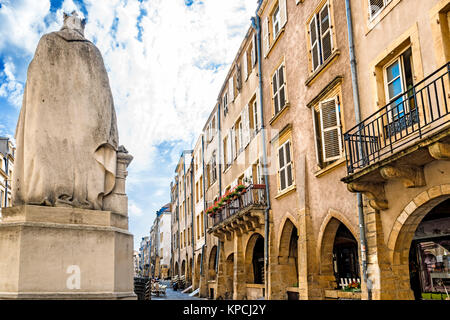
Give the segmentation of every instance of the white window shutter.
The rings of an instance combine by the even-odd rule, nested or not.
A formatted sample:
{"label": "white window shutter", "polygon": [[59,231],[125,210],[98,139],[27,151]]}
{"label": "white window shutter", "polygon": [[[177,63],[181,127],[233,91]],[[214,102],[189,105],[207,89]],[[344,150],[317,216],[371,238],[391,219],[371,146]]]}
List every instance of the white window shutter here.
{"label": "white window shutter", "polygon": [[332,98],[334,99],[327,100],[320,103],[320,118],[321,122],[322,142],[322,146],[323,152],[324,162],[334,161],[340,158],[342,154],[342,148],[341,133],[339,111],[339,106],[337,103],[336,98]]}
{"label": "white window shutter", "polygon": [[287,20],[287,19],[286,0],[279,0],[280,18],[281,21],[279,22],[281,23],[280,28],[281,28],[286,24]]}
{"label": "white window shutter", "polygon": [[227,142],[227,164],[231,164],[232,160],[232,146],[231,142],[232,136],[232,129],[229,129],[228,137]]}
{"label": "white window shutter", "polygon": [[231,77],[229,80],[229,102],[232,101],[234,101],[234,77]]}
{"label": "white window shutter", "polygon": [[246,170],[244,174],[244,176],[248,182],[248,184],[252,184],[253,182],[253,173],[252,171],[253,167],[251,164]]}
{"label": "white window shutter", "polygon": [[333,47],[332,40],[331,25],[331,21],[329,13],[329,7],[327,2],[319,14],[320,26],[320,36],[322,56],[323,61],[330,57],[332,52]]}
{"label": "white window shutter", "polygon": [[245,146],[247,146],[249,144],[250,140],[250,114],[249,109],[250,111],[250,106],[248,103],[245,107],[244,111],[245,119],[244,127],[245,129]]}
{"label": "white window shutter", "polygon": [[313,108],[315,107],[311,107],[312,112],[312,116],[313,124],[315,148],[316,158],[316,162],[319,167],[321,162],[319,147],[318,137],[317,135],[318,129],[316,121],[316,110]]}
{"label": "white window shutter", "polygon": [[252,40],[252,49],[251,58],[252,68],[254,67],[257,61],[257,45],[256,34],[254,34]]}
{"label": "white window shutter", "polygon": [[256,107],[257,111],[256,113],[257,117],[257,121],[255,123],[259,124],[258,125],[255,129],[259,130],[260,129],[262,124],[261,123],[260,118],[261,118],[260,114],[261,110],[261,101],[260,92],[259,85],[256,91]]}
{"label": "white window shutter", "polygon": [[264,57],[266,57],[268,53],[269,49],[269,19],[270,18],[266,17],[263,24],[262,29],[263,37],[264,55]]}
{"label": "white window shutter", "polygon": [[247,51],[244,51],[243,60],[243,68],[244,76],[244,80],[247,80],[248,78],[248,66],[247,55]]}
{"label": "white window shutter", "polygon": [[231,129],[231,161],[232,159],[232,162],[235,157],[236,152],[235,151],[236,146],[235,141],[235,128],[234,125]]}
{"label": "white window shutter", "polygon": [[318,33],[317,23],[316,16],[313,16],[309,26],[309,32],[311,47],[312,71],[316,70],[320,63],[319,52],[319,39],[320,35]]}

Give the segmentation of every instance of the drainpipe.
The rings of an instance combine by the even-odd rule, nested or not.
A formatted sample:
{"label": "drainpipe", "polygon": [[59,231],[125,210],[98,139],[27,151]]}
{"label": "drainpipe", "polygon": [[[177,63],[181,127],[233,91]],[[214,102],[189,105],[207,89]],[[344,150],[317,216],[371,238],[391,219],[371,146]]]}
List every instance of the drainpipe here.
{"label": "drainpipe", "polygon": [[[346,12],[348,31],[349,50],[351,70],[353,94],[355,118],[356,124],[361,122],[360,110],[359,91],[357,72],[356,67],[356,59],[354,50],[353,31],[353,26],[351,13],[350,0],[345,0]],[[361,193],[357,193],[358,210],[360,234],[361,254],[363,274],[364,280],[367,284],[368,296],[368,300],[372,300],[372,285],[371,281],[368,277],[367,266],[367,246],[365,226],[364,217],[362,195]]]}
{"label": "drainpipe", "polygon": [[[203,199],[203,203],[204,207],[203,212],[203,223],[204,221],[203,229],[205,240],[203,241],[205,241],[202,247],[201,268],[201,275],[203,275],[203,262],[204,254],[206,243],[206,233],[207,223],[206,206],[207,206],[206,202],[206,198],[205,194],[206,190],[205,185],[205,172],[204,167],[205,169],[204,162],[204,135],[202,133],[202,179]],[[220,162],[219,164],[219,169],[220,167]]]}
{"label": "drainpipe", "polygon": [[180,214],[179,207],[179,177],[176,181],[176,185],[177,203],[177,209],[176,207],[177,213],[177,224],[178,226],[177,235],[178,259],[178,268],[177,273],[180,277],[181,276],[180,273],[180,258],[181,252],[180,245],[181,241],[180,236],[180,223],[179,218]]}
{"label": "drainpipe", "polygon": [[264,214],[265,224],[264,250],[265,272],[265,289],[266,297],[268,294],[268,284],[269,262],[269,216],[270,204],[269,187],[267,167],[267,156],[266,143],[265,126],[263,112],[263,93],[262,70],[262,66],[261,61],[262,57],[261,52],[261,31],[260,18],[257,13],[261,4],[261,1],[256,12],[256,18],[252,16],[252,27],[255,29],[257,37],[257,45],[259,84],[260,105],[259,107],[261,131],[261,136],[263,151],[263,168],[265,187],[267,203]]}

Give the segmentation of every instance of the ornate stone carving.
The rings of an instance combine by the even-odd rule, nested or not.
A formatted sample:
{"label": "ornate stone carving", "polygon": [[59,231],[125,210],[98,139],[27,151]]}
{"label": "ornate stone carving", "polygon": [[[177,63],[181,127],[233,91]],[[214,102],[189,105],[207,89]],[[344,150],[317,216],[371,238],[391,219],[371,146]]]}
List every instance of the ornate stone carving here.
{"label": "ornate stone carving", "polygon": [[403,166],[386,166],[380,169],[380,173],[383,178],[388,179],[397,179],[401,180],[404,186],[408,188],[420,187],[426,185],[423,169],[422,167],[402,165]]}
{"label": "ornate stone carving", "polygon": [[362,192],[365,196],[369,198],[369,203],[374,209],[379,210],[384,210],[388,209],[388,202],[385,196],[384,183],[358,182],[353,182],[347,185],[347,189],[351,192]]}
{"label": "ornate stone carving", "polygon": [[432,157],[438,160],[450,160],[450,143],[436,142],[428,147],[429,152]]}

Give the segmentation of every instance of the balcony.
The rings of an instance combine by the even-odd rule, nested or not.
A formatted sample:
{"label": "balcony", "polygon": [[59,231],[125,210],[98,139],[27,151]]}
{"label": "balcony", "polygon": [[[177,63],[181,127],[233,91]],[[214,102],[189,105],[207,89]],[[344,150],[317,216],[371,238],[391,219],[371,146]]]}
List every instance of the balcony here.
{"label": "balcony", "polygon": [[[389,178],[398,178],[403,179],[406,188],[424,186],[423,166],[436,159],[450,159],[450,83],[449,79],[450,69],[450,63],[447,63],[421,81],[406,90],[394,100],[356,125],[344,134],[344,140],[348,175],[341,180],[346,182],[350,191],[357,192],[363,192],[369,189],[372,194],[380,194],[379,185],[384,184]],[[377,209],[387,209],[387,203],[382,199]],[[378,190],[374,190],[375,185]]]}
{"label": "balcony", "polygon": [[232,199],[211,217],[208,218],[209,232],[219,237],[226,235],[228,239],[232,232],[236,231],[241,232],[246,232],[251,231],[260,226],[263,222],[263,212],[267,205],[266,189],[264,184],[253,184],[245,188],[245,192]]}

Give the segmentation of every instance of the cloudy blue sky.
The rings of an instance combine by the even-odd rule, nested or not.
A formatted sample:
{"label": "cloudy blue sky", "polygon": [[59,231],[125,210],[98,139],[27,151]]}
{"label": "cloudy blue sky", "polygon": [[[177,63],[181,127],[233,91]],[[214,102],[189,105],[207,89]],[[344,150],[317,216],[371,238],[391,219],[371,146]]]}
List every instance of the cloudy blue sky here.
{"label": "cloudy blue sky", "polygon": [[129,170],[127,189],[129,201],[130,230],[134,235],[136,249],[141,238],[147,234],[159,208],[170,200],[169,185],[174,175],[174,169],[182,150],[192,148],[215,102],[229,67],[249,26],[256,9],[256,0],[60,0],[0,0],[0,135],[13,137],[21,104],[27,69],[40,38],[43,34],[61,29],[63,12],[79,11],[82,16],[87,18],[85,37],[94,42],[102,53],[109,77],[118,119],[120,143],[126,146],[134,158]]}

